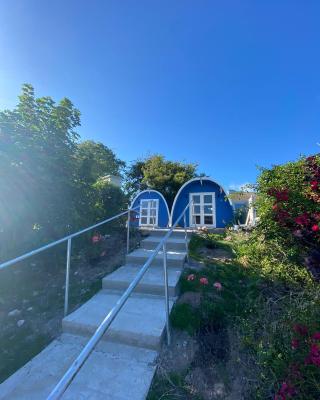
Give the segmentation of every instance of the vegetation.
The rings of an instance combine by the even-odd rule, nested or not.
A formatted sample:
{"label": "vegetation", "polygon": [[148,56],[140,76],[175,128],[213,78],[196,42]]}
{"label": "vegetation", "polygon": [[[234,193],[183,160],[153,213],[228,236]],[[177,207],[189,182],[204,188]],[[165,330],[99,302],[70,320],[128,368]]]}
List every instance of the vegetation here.
{"label": "vegetation", "polygon": [[78,229],[126,208],[127,198],[121,190],[110,185],[100,178],[108,174],[121,174],[125,165],[123,161],[119,160],[112,151],[103,144],[90,141],[78,143],[79,137],[75,130],[80,124],[80,113],[68,99],[63,99],[57,104],[49,97],[36,98],[32,85],[24,84],[18,105],[13,109],[0,112],[0,168],[1,172],[0,181],[0,239],[1,243],[0,260],[6,259]]}
{"label": "vegetation", "polygon": [[[228,231],[224,237],[204,232],[193,236],[189,246],[191,257],[202,262],[203,267],[186,271],[181,280],[182,300],[186,294],[194,293],[200,296],[199,305],[192,305],[180,301],[172,312],[171,323],[176,328],[185,330],[199,341],[206,340],[204,334],[209,328],[215,332],[215,344],[211,348],[210,359],[211,371],[220,363],[225,370],[225,386],[232,392],[233,368],[242,379],[237,398],[251,399],[298,400],[315,400],[320,398],[320,298],[319,278],[320,264],[318,257],[319,247],[319,201],[320,159],[318,155],[261,171],[257,186],[257,206],[260,220],[253,232],[238,232]],[[208,249],[214,252],[218,249],[231,249],[229,260],[219,260],[208,257]],[[193,399],[194,389],[184,381],[186,374],[181,374],[182,386],[189,389],[187,398]],[[165,384],[155,381],[153,388],[157,390]],[[166,394],[172,386],[167,380]],[[165,396],[160,398],[179,398],[178,396]],[[188,369],[194,368],[192,363]]]}
{"label": "vegetation", "polygon": [[145,158],[147,159],[135,161],[130,167],[127,172],[126,183],[125,187],[127,191],[131,196],[142,190],[144,190],[148,188],[160,191],[166,199],[170,207],[172,205],[175,195],[183,184],[196,176],[196,171],[197,165],[171,161],[166,160],[162,155],[157,154]]}
{"label": "vegetation", "polygon": [[[257,183],[258,198],[257,205],[259,212],[260,222],[254,234],[250,239],[249,250],[249,263],[260,262],[262,258],[265,266],[269,263],[269,269],[273,266],[280,274],[288,279],[292,276],[304,279],[305,275],[301,267],[305,266],[313,279],[320,280],[320,156],[316,155],[306,158],[302,158],[297,161],[274,167],[269,170],[263,169]],[[261,255],[258,259],[250,256],[250,246]],[[296,267],[299,266],[300,272]]]}

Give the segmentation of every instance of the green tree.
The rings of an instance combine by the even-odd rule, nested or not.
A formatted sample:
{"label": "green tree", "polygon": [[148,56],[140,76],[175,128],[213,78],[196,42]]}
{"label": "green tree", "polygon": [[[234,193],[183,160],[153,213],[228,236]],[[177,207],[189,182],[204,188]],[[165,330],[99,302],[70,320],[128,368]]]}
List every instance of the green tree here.
{"label": "green tree", "polygon": [[118,213],[122,209],[127,207],[127,198],[121,189],[112,186],[101,179],[107,175],[115,175],[122,176],[125,164],[122,160],[118,159],[113,151],[103,144],[94,142],[90,140],[77,144],[75,153],[77,185],[80,195],[76,198],[77,204],[76,208],[79,210],[83,226]]}
{"label": "green tree", "polygon": [[1,233],[8,243],[32,243],[33,237],[37,243],[40,232],[43,240],[57,236],[68,230],[74,215],[74,210],[72,206],[72,199],[75,194],[74,180],[73,153],[78,136],[74,130],[80,123],[80,113],[68,99],[64,98],[57,104],[49,97],[35,98],[34,90],[31,85],[25,84],[22,88],[22,93],[19,97],[19,104],[12,110],[7,110],[0,112],[0,129],[1,133],[0,160],[0,222],[2,229]]}
{"label": "green tree", "polygon": [[0,114],[0,259],[6,259],[66,234],[93,223],[123,209],[127,203],[127,198],[120,189],[98,181],[103,176],[109,174],[121,174],[125,164],[107,147],[102,144],[89,141],[78,144],[79,135],[74,131],[80,124],[80,113],[73,105],[71,101],[65,98],[56,104],[51,97],[36,98],[32,85],[24,84],[16,107],[12,110],[3,110]]}
{"label": "green tree", "polygon": [[170,207],[172,205],[175,195],[183,184],[196,176],[197,164],[184,163],[166,160],[164,156],[156,154],[149,157],[144,160],[139,160],[133,163],[130,167],[127,174],[125,187],[130,196],[139,191],[148,188],[160,191],[164,195]]}
{"label": "green tree", "polygon": [[103,144],[88,140],[77,145],[75,158],[76,156],[78,173],[78,178],[88,183],[95,183],[100,178],[106,175],[122,175],[125,164],[122,160],[118,159],[113,151]]}

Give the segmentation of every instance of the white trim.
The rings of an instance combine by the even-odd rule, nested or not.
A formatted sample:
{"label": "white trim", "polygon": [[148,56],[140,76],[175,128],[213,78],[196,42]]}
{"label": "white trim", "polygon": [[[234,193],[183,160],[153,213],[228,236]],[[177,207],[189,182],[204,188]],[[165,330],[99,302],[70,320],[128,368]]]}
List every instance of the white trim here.
{"label": "white trim", "polygon": [[170,219],[170,214],[167,202],[163,195],[158,191],[153,189],[148,189],[141,191],[136,195],[131,203],[130,208],[130,209],[133,208],[134,203],[138,198],[140,195],[146,192],[151,193],[151,192],[156,193],[162,198],[165,204],[167,210],[168,218],[168,225],[169,227]]}
{"label": "white trim", "polygon": [[[151,199],[141,199],[140,203],[140,207],[139,211],[140,215],[139,222],[139,226],[149,227],[153,226],[154,227],[158,227],[158,223],[159,207],[159,199],[153,199],[149,198]],[[142,203],[143,201],[148,203],[147,210],[150,210],[150,206],[149,204],[150,202],[154,202],[156,203],[156,207],[155,223],[153,224],[142,224],[141,222],[142,218],[146,218],[147,220],[151,218],[152,217],[151,213],[149,216],[148,212],[146,216],[142,216],[142,208],[143,210]]]}
{"label": "white trim", "polygon": [[[200,224],[192,224],[192,212],[194,205],[194,203],[189,209],[189,227],[205,226],[213,228],[216,228],[216,199],[215,192],[191,192],[193,193],[189,193],[189,202],[191,202],[192,198],[192,196],[200,196],[200,204],[199,202],[200,210],[200,220],[203,216],[203,221],[204,222],[200,221]],[[201,196],[203,199],[205,195],[209,195],[212,196],[212,208],[212,215],[211,213],[213,223],[211,224],[205,224],[204,219],[205,215],[210,215],[204,213],[204,208],[202,213],[201,211],[201,205],[204,207],[205,204],[209,204],[210,203],[205,203],[201,201]]]}
{"label": "white trim", "polygon": [[[197,177],[192,179],[191,179],[183,184],[177,193],[174,200],[171,210],[169,221],[169,226],[172,226],[172,221],[174,209],[178,198],[183,189],[189,184],[196,181],[200,181],[202,185],[202,182],[203,180],[207,180],[219,186],[225,194],[228,200],[231,207],[233,208],[233,204],[231,200],[231,199],[228,198],[227,193],[223,187],[218,183],[211,178],[209,177]],[[189,221],[189,226],[190,224],[190,219]]]}

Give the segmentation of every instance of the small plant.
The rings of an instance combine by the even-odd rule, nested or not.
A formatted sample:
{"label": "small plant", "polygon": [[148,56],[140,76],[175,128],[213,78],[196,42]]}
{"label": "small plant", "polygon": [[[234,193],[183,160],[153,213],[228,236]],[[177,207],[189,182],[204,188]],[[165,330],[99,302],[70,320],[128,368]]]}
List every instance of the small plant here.
{"label": "small plant", "polygon": [[170,319],[172,326],[178,329],[185,330],[190,334],[194,334],[200,327],[200,313],[192,308],[189,304],[177,304],[173,309],[170,316]]}

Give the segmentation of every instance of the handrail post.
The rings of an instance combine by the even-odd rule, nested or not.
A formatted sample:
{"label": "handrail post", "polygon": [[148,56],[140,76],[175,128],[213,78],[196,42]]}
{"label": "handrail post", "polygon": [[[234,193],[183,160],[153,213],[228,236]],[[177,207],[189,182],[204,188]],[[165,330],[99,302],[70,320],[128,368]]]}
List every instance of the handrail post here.
{"label": "handrail post", "polygon": [[186,213],[184,213],[184,222],[185,238],[186,254],[187,262],[189,263],[188,247],[187,234],[186,219]]}
{"label": "handrail post", "polygon": [[71,249],[71,238],[69,238],[67,242],[67,253],[66,272],[65,291],[65,295],[64,312],[64,316],[67,316],[68,312],[69,300],[69,285],[70,269]]}
{"label": "handrail post", "polygon": [[127,254],[129,254],[130,246],[130,214],[131,214],[129,209],[128,213],[127,224]]}
{"label": "handrail post", "polygon": [[169,302],[168,283],[167,263],[166,243],[164,243],[163,246],[163,256],[164,276],[165,296],[166,321],[167,343],[169,347],[171,343],[170,327],[169,324],[169,313],[170,315],[169,308]]}

